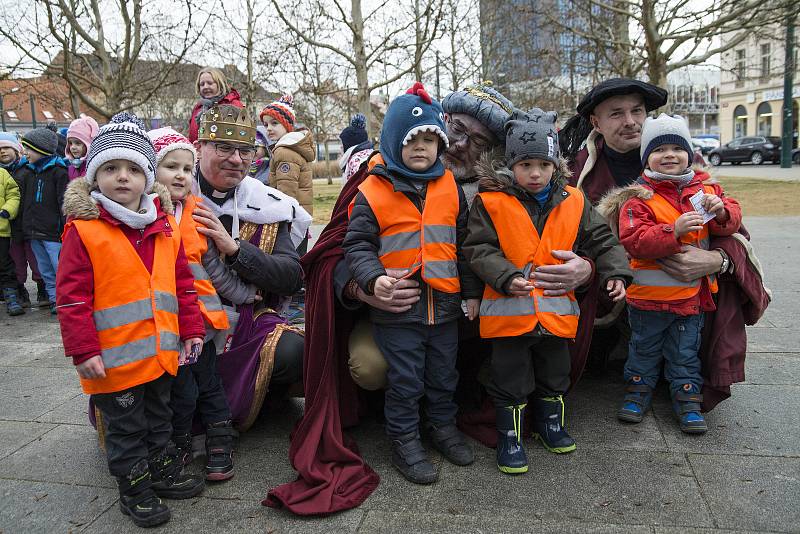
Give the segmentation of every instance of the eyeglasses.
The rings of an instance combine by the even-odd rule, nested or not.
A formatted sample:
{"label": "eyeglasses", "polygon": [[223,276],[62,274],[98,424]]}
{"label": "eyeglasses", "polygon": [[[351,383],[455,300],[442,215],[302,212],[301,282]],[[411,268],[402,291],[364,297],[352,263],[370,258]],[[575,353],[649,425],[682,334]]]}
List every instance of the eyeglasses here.
{"label": "eyeglasses", "polygon": [[491,142],[484,138],[467,132],[466,127],[462,123],[455,119],[451,119],[448,124],[448,131],[457,137],[462,138],[466,137],[472,147],[482,152],[490,147]]}
{"label": "eyeglasses", "polygon": [[212,143],[216,152],[217,156],[224,158],[230,158],[237,150],[240,158],[244,161],[249,161],[253,159],[257,150],[252,147],[237,147],[229,144],[217,143]]}

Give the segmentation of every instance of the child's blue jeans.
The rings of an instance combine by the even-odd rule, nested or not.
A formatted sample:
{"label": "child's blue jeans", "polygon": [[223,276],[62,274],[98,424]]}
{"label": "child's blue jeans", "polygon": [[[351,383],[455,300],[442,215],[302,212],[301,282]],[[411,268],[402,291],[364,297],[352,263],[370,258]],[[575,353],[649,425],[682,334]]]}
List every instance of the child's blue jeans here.
{"label": "child's blue jeans", "polygon": [[40,273],[44,281],[49,300],[52,304],[56,302],[56,276],[58,265],[59,256],[61,248],[61,243],[57,241],[30,240],[31,247],[36,258]]}
{"label": "child's blue jeans", "polygon": [[639,376],[646,385],[655,388],[659,378],[662,360],[664,364],[664,375],[670,386],[672,396],[686,384],[690,384],[701,390],[703,382],[701,374],[701,363],[698,355],[704,318],[703,314],[683,316],[668,312],[647,311],[628,306],[628,313],[631,330],[631,338],[629,348],[629,355],[624,368],[624,377],[627,383],[632,377]]}

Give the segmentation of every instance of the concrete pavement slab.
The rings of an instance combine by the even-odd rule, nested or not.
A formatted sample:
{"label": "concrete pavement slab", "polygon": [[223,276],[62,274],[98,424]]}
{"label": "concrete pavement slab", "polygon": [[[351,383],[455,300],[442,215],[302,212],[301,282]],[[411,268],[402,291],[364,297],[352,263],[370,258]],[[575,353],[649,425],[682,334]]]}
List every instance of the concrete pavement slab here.
{"label": "concrete pavement slab", "polygon": [[751,328],[747,330],[748,346],[748,351],[755,353],[763,352],[772,353],[787,353],[800,352],[800,338],[796,327],[780,328]]}
{"label": "concrete pavement slab", "polygon": [[668,404],[664,403],[654,404],[654,411],[660,423],[663,434],[671,451],[692,452],[709,452],[740,455],[789,456],[800,456],[800,425],[787,423],[796,420],[800,403],[800,386],[759,386],[739,384],[732,386],[732,396],[706,415],[709,431],[704,435],[688,435],[681,432]]}
{"label": "concrete pavement slab", "polygon": [[[110,508],[117,509],[115,503],[118,497],[117,489],[66,485],[51,483],[0,479],[0,532],[35,534],[33,533],[77,532]],[[118,524],[113,530],[120,532]]]}
{"label": "concrete pavement slab", "polygon": [[54,341],[26,342],[22,345],[18,342],[12,342],[4,341],[0,343],[0,366],[26,367],[55,367],[74,368],[71,360],[65,357],[63,349],[60,345],[54,346]]}
{"label": "concrete pavement slab", "polygon": [[1,421],[0,426],[3,430],[0,434],[0,459],[5,457],[43,435],[53,429],[55,425],[43,423],[33,422]]}
{"label": "concrete pavement slab", "polygon": [[607,524],[713,526],[710,513],[703,503],[701,494],[684,454],[638,451],[584,450],[579,443],[577,452],[567,455],[554,455],[533,443],[526,442],[530,471],[520,476],[505,475],[497,470],[494,450],[483,448],[477,450],[476,463],[465,468],[445,465],[448,474],[436,487],[436,492],[429,506],[428,512],[497,516],[513,521],[527,517],[532,513],[544,521],[583,521]]}
{"label": "concrete pavement slab", "polygon": [[88,401],[89,397],[83,393],[79,393],[74,397],[68,400],[61,405],[43,414],[36,421],[75,425],[81,425],[86,426],[91,424],[88,418]]}
{"label": "concrete pavement slab", "polygon": [[90,426],[60,425],[2,460],[2,477],[12,479],[103,487],[116,487],[116,482],[108,472],[106,454],[97,446],[97,432]]}
{"label": "concrete pavement slab", "polygon": [[800,384],[800,353],[749,353],[745,362],[746,372],[744,384],[757,385],[795,385]]}
{"label": "concrete pavement slab", "polygon": [[0,397],[3,401],[0,405],[0,420],[32,421],[74,397],[79,390],[78,379],[74,368],[0,367]]}
{"label": "concrete pavement slab", "polygon": [[[169,534],[173,533],[184,534],[188,532],[217,533],[250,532],[292,534],[304,534],[309,532],[334,533],[347,533],[356,531],[366,511],[359,509],[351,510],[322,519],[297,517],[287,512],[262,506],[257,499],[250,498],[244,501],[234,500],[221,500],[202,497],[180,501],[163,501],[171,508],[172,518],[168,523],[157,529],[159,533]],[[119,531],[120,525],[124,525],[124,531],[131,531],[135,529],[128,518],[124,517],[116,506],[107,511],[95,521],[88,526],[84,532],[102,534]]]}
{"label": "concrete pavement slab", "polygon": [[717,526],[723,528],[739,528],[759,531],[798,532],[800,526],[800,458],[772,458],[753,456],[722,456],[707,454],[689,454],[689,461],[700,485],[706,503],[711,510]]}

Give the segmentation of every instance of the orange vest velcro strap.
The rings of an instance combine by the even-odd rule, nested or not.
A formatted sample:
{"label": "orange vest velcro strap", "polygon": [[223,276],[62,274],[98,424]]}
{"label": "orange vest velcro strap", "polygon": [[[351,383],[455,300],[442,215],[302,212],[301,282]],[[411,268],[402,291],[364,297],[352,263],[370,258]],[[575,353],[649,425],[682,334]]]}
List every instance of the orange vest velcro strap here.
{"label": "orange vest velcro strap", "polygon": [[[377,220],[380,229],[378,258],[386,269],[401,269],[412,274],[421,269],[421,278],[434,289],[448,293],[460,293],[460,283],[457,262],[456,248],[459,201],[458,187],[451,172],[446,170],[444,175],[428,183],[424,205],[422,213],[404,193],[395,191],[391,181],[375,175],[369,175],[359,187]],[[354,203],[349,208],[351,214]]]}
{"label": "orange vest velcro strap", "polygon": [[[540,237],[525,207],[514,197],[502,192],[489,192],[479,193],[483,205],[491,219],[497,233],[500,247],[506,259],[521,271],[526,279],[536,266],[564,263],[551,255],[552,250],[572,250],[576,241],[584,207],[584,197],[580,190],[565,185],[566,197],[551,212]],[[545,296],[542,289],[535,288],[528,296],[507,296],[486,284],[480,308],[480,334],[485,338],[518,336],[533,331],[539,323],[545,330],[559,337],[574,338],[577,332],[580,309],[573,291],[561,296]]]}
{"label": "orange vest velcro strap", "polygon": [[[630,263],[633,274],[633,281],[626,291],[628,297],[633,299],[663,302],[687,299],[697,295],[700,290],[701,284],[701,279],[686,282],[676,279],[661,269],[660,265],[656,260],[631,258]],[[654,192],[652,197],[644,201],[653,213],[658,224],[664,224],[673,225],[675,220],[682,214],[666,198]],[[691,232],[681,237],[681,243],[708,250],[710,245],[710,237],[707,224],[699,232]],[[710,290],[715,293],[719,290],[715,274],[707,276]],[[706,194],[715,194],[715,189],[711,186],[703,185]]]}
{"label": "orange vest velcro strap", "polygon": [[175,375],[180,344],[175,268],[181,244],[181,235],[177,225],[170,215],[171,234],[160,232],[153,236],[154,250],[152,270],[148,271],[125,234],[117,227],[101,220],[75,220],[70,223],[74,226],[90,258],[93,272],[93,317],[100,345],[100,352],[106,372],[105,378],[81,379],[83,390],[88,394],[117,392],[154,380],[166,372]]}
{"label": "orange vest velcro strap", "polygon": [[195,195],[189,195],[184,203],[183,216],[181,217],[180,228],[184,249],[190,269],[194,278],[194,288],[196,292],[201,312],[206,323],[218,330],[228,330],[229,322],[219,298],[208,274],[202,264],[202,257],[208,249],[206,237],[197,232],[197,223],[191,215],[197,204]]}

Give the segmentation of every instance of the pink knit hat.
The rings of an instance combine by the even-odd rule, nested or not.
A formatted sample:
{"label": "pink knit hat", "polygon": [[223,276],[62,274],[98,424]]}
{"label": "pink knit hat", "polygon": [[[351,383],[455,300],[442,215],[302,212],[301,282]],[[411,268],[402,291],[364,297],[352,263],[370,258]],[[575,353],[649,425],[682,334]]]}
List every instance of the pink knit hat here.
{"label": "pink knit hat", "polygon": [[154,146],[156,152],[157,164],[160,164],[161,160],[170,152],[177,149],[181,149],[186,150],[192,153],[195,164],[197,157],[195,148],[191,142],[184,136],[173,129],[168,127],[164,127],[149,131],[147,134]]}
{"label": "pink knit hat", "polygon": [[[67,132],[67,140],[74,138],[79,140],[86,146],[86,154],[88,154],[92,141],[98,133],[99,129],[98,123],[91,117],[85,115],[72,121]],[[69,151],[69,143],[67,142],[64,155],[68,158],[72,157]]]}

